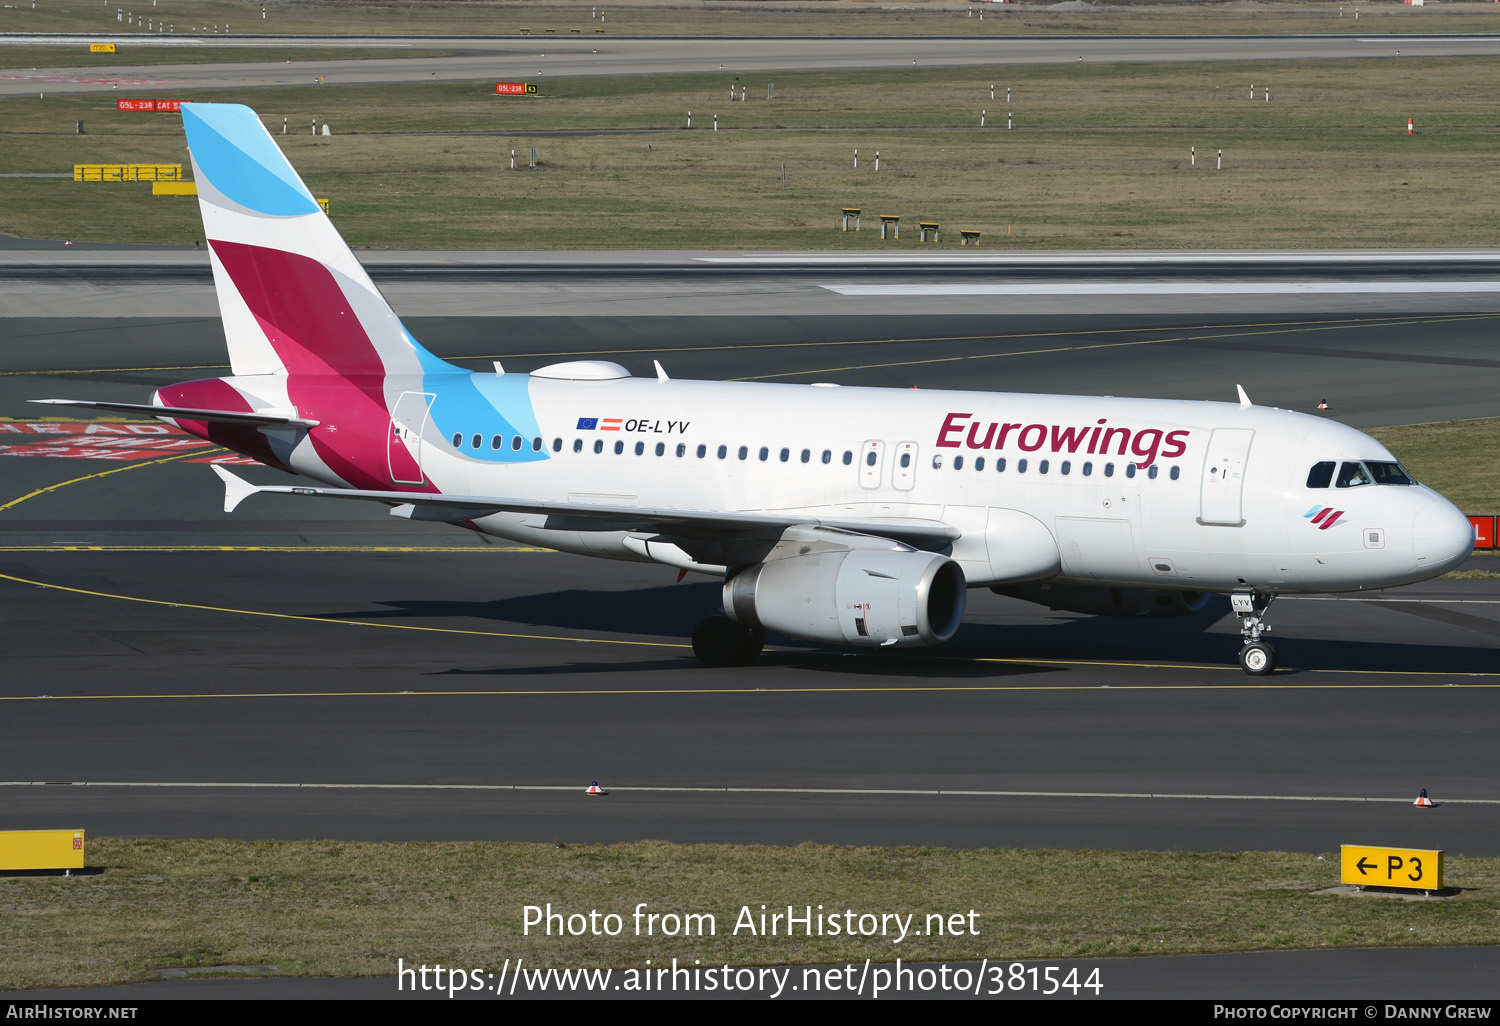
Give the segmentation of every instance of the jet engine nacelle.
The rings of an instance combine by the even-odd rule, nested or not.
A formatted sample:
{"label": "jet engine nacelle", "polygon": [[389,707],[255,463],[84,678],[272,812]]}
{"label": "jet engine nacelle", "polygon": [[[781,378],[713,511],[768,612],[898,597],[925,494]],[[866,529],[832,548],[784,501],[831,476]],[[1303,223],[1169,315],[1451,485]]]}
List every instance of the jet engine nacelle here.
{"label": "jet engine nacelle", "polygon": [[849,549],[813,552],[758,563],[725,581],[723,606],[728,616],[746,626],[759,627],[804,639],[856,646],[931,646],[950,639],[959,627],[966,603],[966,579],[958,563],[946,556],[902,547],[898,550]]}
{"label": "jet engine nacelle", "polygon": [[1190,591],[1088,586],[1084,585],[1051,585],[1035,583],[992,587],[995,593],[1045,605],[1050,609],[1106,616],[1141,616],[1164,617],[1189,615],[1203,610],[1212,598],[1212,593]]}

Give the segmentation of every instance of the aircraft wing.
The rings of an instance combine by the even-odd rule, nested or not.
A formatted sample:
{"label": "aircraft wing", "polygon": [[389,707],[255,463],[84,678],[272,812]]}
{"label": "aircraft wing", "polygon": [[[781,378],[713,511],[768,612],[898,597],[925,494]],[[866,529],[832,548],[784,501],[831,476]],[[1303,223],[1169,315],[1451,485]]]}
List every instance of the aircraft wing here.
{"label": "aircraft wing", "polygon": [[268,427],[284,426],[309,429],[319,425],[320,421],[270,412],[227,411],[112,402],[63,399],[36,399],[27,401],[38,404],[88,408],[131,413],[140,413],[160,418],[218,422]]}
{"label": "aircraft wing", "polygon": [[369,501],[395,506],[393,514],[419,520],[454,521],[474,519],[501,512],[547,515],[550,528],[605,531],[668,531],[674,534],[714,535],[761,531],[780,532],[788,527],[804,525],[888,538],[922,548],[942,547],[961,537],[961,531],[938,521],[897,518],[836,519],[789,513],[733,512],[586,504],[513,498],[349,489],[315,486],[259,486],[244,480],[217,463],[212,468],[226,485],[224,512],[231,512],[245,499],[256,493],[282,494]]}

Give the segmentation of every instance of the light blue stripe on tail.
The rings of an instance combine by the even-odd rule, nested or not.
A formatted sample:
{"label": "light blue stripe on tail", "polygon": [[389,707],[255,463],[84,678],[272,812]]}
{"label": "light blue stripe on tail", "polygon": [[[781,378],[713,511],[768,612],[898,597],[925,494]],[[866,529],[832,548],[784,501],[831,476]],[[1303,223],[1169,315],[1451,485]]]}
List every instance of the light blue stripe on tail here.
{"label": "light blue stripe on tail", "polygon": [[181,108],[188,144],[200,175],[225,198],[250,211],[269,216],[293,216],[311,213],[319,209],[315,200],[263,126],[255,112],[247,106],[227,104],[184,103]]}

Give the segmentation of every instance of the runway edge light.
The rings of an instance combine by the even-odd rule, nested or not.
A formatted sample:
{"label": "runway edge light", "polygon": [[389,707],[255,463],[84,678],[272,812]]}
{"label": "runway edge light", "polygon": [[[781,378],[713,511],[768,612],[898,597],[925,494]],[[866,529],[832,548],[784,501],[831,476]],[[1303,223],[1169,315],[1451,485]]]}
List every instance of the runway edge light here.
{"label": "runway edge light", "polygon": [[600,787],[597,781],[594,781],[587,790],[586,793],[589,796],[602,796],[606,793]]}
{"label": "runway edge light", "polygon": [[30,830],[0,831],[0,871],[30,870],[71,870],[84,868],[85,850],[83,829],[65,829],[61,830]]}
{"label": "runway edge light", "polygon": [[1414,806],[1418,808],[1433,808],[1434,804],[1429,797],[1426,789],[1422,788],[1417,798],[1414,802]]}

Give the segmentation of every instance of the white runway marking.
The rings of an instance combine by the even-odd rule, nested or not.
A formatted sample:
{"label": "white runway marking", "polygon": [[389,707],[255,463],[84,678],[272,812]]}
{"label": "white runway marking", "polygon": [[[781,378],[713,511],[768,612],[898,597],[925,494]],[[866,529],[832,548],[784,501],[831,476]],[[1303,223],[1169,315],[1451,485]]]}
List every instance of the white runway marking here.
{"label": "white runway marking", "polygon": [[1117,296],[1158,295],[1299,295],[1500,293],[1500,281],[1270,281],[1266,282],[1148,281],[1096,281],[1060,282],[1038,281],[1034,282],[961,282],[852,284],[826,284],[819,287],[845,296],[868,297],[962,296]]}
{"label": "white runway marking", "polygon": [[1390,597],[1325,595],[1321,596],[1305,595],[1284,595],[1278,597],[1282,600],[1335,602],[1393,603],[1404,604],[1410,603],[1431,604],[1500,604],[1500,599],[1456,599],[1434,598],[1408,598]]}
{"label": "white runway marking", "polygon": [[[792,788],[717,786],[607,786],[605,792],[662,793],[708,793],[790,795],[1007,797],[1199,800],[1274,801],[1412,804],[1413,797],[1280,795],[1042,791],[845,788]],[[277,782],[139,782],[105,781],[0,781],[0,787],[91,787],[179,789],[252,789],[463,791],[485,792],[502,791],[540,791],[571,792],[582,795],[586,789],[575,783],[563,785],[471,784],[408,784]],[[1500,799],[1448,798],[1437,804],[1500,805]]]}
{"label": "white runway marking", "polygon": [[1070,253],[1043,252],[942,254],[938,253],[847,253],[699,256],[691,258],[696,262],[720,265],[747,265],[830,266],[854,264],[866,265],[977,266],[1039,265],[1052,266],[1096,265],[1147,266],[1191,266],[1209,263],[1243,266],[1272,265],[1303,265],[1321,267],[1336,265],[1384,265],[1462,263],[1500,260],[1500,250],[1435,250],[1254,252],[1200,250],[1196,251],[1146,252],[1093,251]]}

